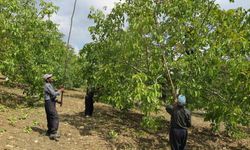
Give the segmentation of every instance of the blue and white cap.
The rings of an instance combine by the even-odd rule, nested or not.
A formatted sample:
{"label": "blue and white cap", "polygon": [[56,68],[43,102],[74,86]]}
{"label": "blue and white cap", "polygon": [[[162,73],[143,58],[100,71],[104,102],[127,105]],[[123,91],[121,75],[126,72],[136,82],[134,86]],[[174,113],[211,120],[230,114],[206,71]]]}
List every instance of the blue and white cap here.
{"label": "blue and white cap", "polygon": [[179,95],[178,98],[178,104],[183,105],[187,104],[186,103],[186,97],[183,95]]}

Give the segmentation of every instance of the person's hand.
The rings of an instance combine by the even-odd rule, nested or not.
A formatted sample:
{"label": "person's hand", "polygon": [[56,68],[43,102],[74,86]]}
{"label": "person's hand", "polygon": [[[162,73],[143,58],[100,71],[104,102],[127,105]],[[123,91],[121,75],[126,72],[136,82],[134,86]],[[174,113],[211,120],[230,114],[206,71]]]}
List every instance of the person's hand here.
{"label": "person's hand", "polygon": [[59,89],[60,92],[64,92],[64,88],[63,87]]}
{"label": "person's hand", "polygon": [[61,104],[63,102],[56,100],[56,103]]}

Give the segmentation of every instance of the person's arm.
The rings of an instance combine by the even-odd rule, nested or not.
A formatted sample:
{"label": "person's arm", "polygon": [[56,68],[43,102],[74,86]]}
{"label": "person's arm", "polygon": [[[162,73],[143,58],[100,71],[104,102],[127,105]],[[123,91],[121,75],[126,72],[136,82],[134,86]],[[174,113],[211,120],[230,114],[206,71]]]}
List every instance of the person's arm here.
{"label": "person's arm", "polygon": [[55,91],[53,87],[51,85],[47,85],[47,87],[46,88],[48,93],[54,98],[59,95],[60,95],[60,93],[62,90],[61,89],[57,91]]}
{"label": "person's arm", "polygon": [[187,127],[191,127],[191,112],[189,110],[185,110],[186,112],[186,121]]}
{"label": "person's arm", "polygon": [[166,111],[170,114],[174,113],[173,112],[174,105],[173,107],[173,105],[169,105],[167,106],[166,107]]}

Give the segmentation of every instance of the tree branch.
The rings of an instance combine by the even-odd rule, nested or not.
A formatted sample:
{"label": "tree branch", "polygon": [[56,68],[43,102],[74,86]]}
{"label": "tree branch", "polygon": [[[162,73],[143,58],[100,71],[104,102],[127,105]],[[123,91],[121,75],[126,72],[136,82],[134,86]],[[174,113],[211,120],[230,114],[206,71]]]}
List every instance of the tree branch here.
{"label": "tree branch", "polygon": [[163,54],[162,56],[163,60],[163,65],[167,72],[167,76],[170,81],[172,89],[172,93],[175,101],[177,98],[177,93],[174,85],[171,77],[170,71],[167,64],[164,53]]}

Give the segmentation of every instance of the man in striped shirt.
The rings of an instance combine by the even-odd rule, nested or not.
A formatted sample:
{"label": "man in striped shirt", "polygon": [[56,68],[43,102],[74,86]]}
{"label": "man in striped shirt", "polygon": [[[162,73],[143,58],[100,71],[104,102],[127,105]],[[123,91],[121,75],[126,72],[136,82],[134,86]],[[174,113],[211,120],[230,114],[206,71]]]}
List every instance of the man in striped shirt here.
{"label": "man in striped shirt", "polygon": [[52,85],[53,80],[52,79],[52,74],[46,74],[43,76],[45,83],[44,88],[44,92],[45,108],[47,120],[47,125],[48,129],[46,133],[50,138],[50,139],[55,140],[61,136],[58,133],[59,119],[58,114],[56,108],[56,101],[57,103],[56,97],[60,95],[61,94],[59,93],[64,91],[64,88],[62,88],[57,91],[56,92]]}

